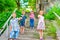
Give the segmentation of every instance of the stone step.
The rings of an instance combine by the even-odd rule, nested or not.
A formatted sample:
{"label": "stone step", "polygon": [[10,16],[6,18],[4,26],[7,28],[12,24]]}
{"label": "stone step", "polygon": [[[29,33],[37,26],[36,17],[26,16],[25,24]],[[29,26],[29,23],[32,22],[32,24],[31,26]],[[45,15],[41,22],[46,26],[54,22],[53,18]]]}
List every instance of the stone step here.
{"label": "stone step", "polygon": [[0,37],[0,40],[8,40],[8,39],[4,37]]}
{"label": "stone step", "polygon": [[18,37],[32,37],[34,35],[21,35]]}
{"label": "stone step", "polygon": [[20,40],[39,40],[39,39],[27,38],[17,38]]}
{"label": "stone step", "polygon": [[47,40],[55,40],[57,39],[53,39],[52,36],[48,36],[44,39]]}

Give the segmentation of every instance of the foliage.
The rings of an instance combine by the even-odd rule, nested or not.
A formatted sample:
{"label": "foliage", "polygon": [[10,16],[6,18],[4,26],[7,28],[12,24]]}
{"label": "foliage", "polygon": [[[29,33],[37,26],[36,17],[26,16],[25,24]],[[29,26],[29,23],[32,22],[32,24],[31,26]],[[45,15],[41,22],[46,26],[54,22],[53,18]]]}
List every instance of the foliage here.
{"label": "foliage", "polygon": [[17,10],[16,13],[17,17],[21,17],[21,13],[22,15],[21,11],[22,12],[21,10]]}
{"label": "foliage", "polygon": [[2,28],[2,27],[7,20],[11,14],[13,12],[4,12],[0,14],[0,28]]}
{"label": "foliage", "polygon": [[56,38],[56,29],[53,24],[54,23],[50,22],[47,24],[46,23],[47,27],[48,30],[46,30],[47,34],[48,35],[54,37],[52,38]]}
{"label": "foliage", "polygon": [[45,15],[45,19],[52,20],[54,20],[56,17],[53,12],[56,12],[60,17],[60,7],[59,7],[56,5],[55,5],[49,9]]}
{"label": "foliage", "polygon": [[45,19],[52,20],[56,19],[55,18],[55,16],[53,12],[52,11],[51,9],[49,12],[44,15],[45,17]]}
{"label": "foliage", "polygon": [[56,18],[56,20],[55,20],[59,28],[60,28],[60,20]]}
{"label": "foliage", "polygon": [[16,4],[15,0],[0,0],[0,28],[2,28],[2,27],[9,17],[14,9],[16,8]]}
{"label": "foliage", "polygon": [[15,0],[0,0],[0,12],[6,11],[10,10],[9,11],[13,10],[16,6]]}
{"label": "foliage", "polygon": [[33,10],[36,8],[36,0],[28,0],[29,4],[29,7],[30,5]]}

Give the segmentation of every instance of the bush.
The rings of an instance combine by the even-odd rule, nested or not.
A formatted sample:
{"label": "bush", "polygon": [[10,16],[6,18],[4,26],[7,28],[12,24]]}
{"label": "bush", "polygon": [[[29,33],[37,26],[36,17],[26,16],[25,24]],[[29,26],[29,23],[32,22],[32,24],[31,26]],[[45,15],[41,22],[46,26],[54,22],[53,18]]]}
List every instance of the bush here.
{"label": "bush", "polygon": [[45,19],[52,20],[54,20],[56,17],[53,12],[56,12],[60,17],[60,7],[59,7],[55,5],[56,6],[54,6],[48,10],[46,14],[44,15],[45,17]]}
{"label": "bush", "polygon": [[21,17],[22,13],[21,14],[21,10],[17,10],[16,13],[17,17]]}
{"label": "bush", "polygon": [[54,20],[55,18],[55,16],[52,10],[49,10],[49,12],[45,14],[44,13],[45,19],[50,20]]}
{"label": "bush", "polygon": [[15,0],[0,0],[0,12],[7,11],[9,10],[10,11],[15,9],[16,8],[16,4]]}
{"label": "bush", "polygon": [[0,13],[0,28],[2,28],[2,27],[7,20],[11,14],[13,12],[2,12],[4,13]]}

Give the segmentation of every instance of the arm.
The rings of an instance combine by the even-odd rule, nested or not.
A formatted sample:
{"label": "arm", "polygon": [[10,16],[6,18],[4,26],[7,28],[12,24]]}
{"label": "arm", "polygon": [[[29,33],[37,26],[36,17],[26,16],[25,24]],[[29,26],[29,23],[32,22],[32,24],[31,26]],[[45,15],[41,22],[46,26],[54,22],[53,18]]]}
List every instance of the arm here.
{"label": "arm", "polygon": [[10,24],[9,29],[10,27],[10,33],[12,31],[12,27],[13,23],[12,25],[12,20],[10,20]]}
{"label": "arm", "polygon": [[10,32],[12,30],[12,26],[10,24]]}
{"label": "arm", "polygon": [[19,18],[17,19],[20,20],[23,18],[21,17]]}
{"label": "arm", "polygon": [[38,18],[40,18],[40,15],[38,15]]}
{"label": "arm", "polygon": [[46,20],[44,20],[45,27],[46,29]]}

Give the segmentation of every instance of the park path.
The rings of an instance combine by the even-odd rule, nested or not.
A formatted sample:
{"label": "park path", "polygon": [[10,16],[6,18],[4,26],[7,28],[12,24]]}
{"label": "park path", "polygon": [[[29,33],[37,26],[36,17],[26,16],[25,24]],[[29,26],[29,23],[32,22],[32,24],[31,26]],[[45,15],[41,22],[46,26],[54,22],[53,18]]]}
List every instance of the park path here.
{"label": "park path", "polygon": [[27,29],[26,27],[25,32],[23,35],[19,35],[18,39],[21,40],[40,40],[35,38],[34,39],[34,35],[35,31],[30,29]]}
{"label": "park path", "polygon": [[[36,28],[32,29],[29,28],[29,16],[26,20],[25,32],[23,35],[19,35],[18,39],[21,40],[40,40],[35,38],[34,37],[34,33],[38,33],[36,30]],[[37,23],[36,19],[35,22],[35,28],[37,24]]]}

